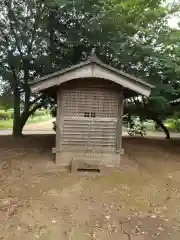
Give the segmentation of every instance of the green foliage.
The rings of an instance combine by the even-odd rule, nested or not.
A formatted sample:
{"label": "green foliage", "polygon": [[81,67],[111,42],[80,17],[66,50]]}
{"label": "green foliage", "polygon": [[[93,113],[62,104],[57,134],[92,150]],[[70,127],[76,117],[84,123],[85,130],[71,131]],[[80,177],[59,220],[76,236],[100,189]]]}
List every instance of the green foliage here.
{"label": "green foliage", "polygon": [[12,119],[8,119],[10,120],[0,120],[0,129],[11,129],[13,125]]}
{"label": "green foliage", "polygon": [[86,59],[89,53],[94,45],[101,60],[114,66],[126,72],[142,78],[146,81],[157,86],[149,100],[145,99],[129,99],[128,112],[134,112],[142,118],[154,119],[156,116],[165,119],[172,111],[168,102],[180,94],[180,31],[170,29],[167,24],[167,20],[168,14],[176,10],[162,5],[160,0],[123,0],[119,1],[115,0],[88,0],[84,1],[78,0],[29,1],[15,0],[8,1],[2,0],[0,7],[1,22],[0,27],[0,76],[6,87],[3,91],[9,96],[14,95],[13,103],[14,105],[14,132],[18,131],[22,129],[29,116],[33,114],[39,108],[48,106],[51,99],[39,94],[32,96],[29,88],[28,81],[33,79],[77,63]]}
{"label": "green foliage", "polygon": [[145,121],[145,123],[147,131],[151,131],[151,132],[155,130],[155,125],[154,121],[150,120],[149,121]]}
{"label": "green foliage", "polygon": [[9,108],[13,107],[13,97],[11,95],[5,94],[7,95],[3,94],[4,95],[0,96],[0,109],[8,110]]}
{"label": "green foliage", "polygon": [[179,118],[176,122],[176,128],[179,133],[180,131],[180,120]]}
{"label": "green foliage", "polygon": [[51,115],[52,117],[56,117],[57,113],[56,109],[57,111],[56,107],[53,107],[51,111]]}
{"label": "green foliage", "polygon": [[176,129],[176,125],[177,121],[178,120],[169,118],[167,120],[166,118],[165,124],[167,128]]}
{"label": "green foliage", "polygon": [[[49,116],[37,116],[39,117],[30,118],[28,119],[27,124],[36,123],[46,121],[51,119],[51,117]],[[13,125],[13,120],[11,119],[1,120],[0,118],[0,129],[12,129]]]}
{"label": "green foliage", "polygon": [[6,120],[10,118],[10,114],[7,112],[3,110],[0,110],[0,120]]}
{"label": "green foliage", "polygon": [[169,118],[169,120],[168,118],[165,122],[166,127],[170,129],[176,129],[179,133],[180,131],[180,119]]}
{"label": "green foliage", "polygon": [[42,109],[39,109],[41,110],[38,110],[34,113],[33,117],[38,117],[45,116],[49,115],[47,111]]}
{"label": "green foliage", "polygon": [[14,117],[14,109],[8,109],[7,112],[8,112],[11,119],[15,118]]}

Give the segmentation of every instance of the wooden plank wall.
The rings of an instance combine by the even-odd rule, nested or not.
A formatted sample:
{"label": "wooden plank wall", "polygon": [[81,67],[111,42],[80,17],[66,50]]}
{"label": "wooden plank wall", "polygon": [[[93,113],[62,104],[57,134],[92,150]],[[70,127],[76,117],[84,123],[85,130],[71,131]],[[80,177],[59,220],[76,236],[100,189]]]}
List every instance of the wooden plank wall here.
{"label": "wooden plank wall", "polygon": [[[120,90],[113,84],[103,84],[102,80],[98,81],[95,84],[93,81],[85,80],[79,84],[76,81],[75,85],[68,83],[64,87],[60,89],[59,101],[62,101],[59,105],[60,109],[59,113],[60,113],[59,119],[56,121],[60,121],[58,125],[60,126],[60,140],[58,140],[62,150],[85,151],[111,152],[115,152],[121,141],[117,139],[121,136],[117,136],[117,124],[119,124],[120,111],[122,103],[120,99],[121,94]],[[117,141],[119,141],[119,143],[117,146]]]}

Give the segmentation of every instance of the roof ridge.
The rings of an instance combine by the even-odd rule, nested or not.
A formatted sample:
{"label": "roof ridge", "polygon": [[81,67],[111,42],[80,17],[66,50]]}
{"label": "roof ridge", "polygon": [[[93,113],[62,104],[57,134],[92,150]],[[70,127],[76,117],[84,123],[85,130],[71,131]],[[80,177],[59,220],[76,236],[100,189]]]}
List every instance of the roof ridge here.
{"label": "roof ridge", "polygon": [[90,55],[89,55],[87,60],[91,62],[101,62],[101,60],[97,57],[96,52],[96,48],[93,48],[91,51]]}

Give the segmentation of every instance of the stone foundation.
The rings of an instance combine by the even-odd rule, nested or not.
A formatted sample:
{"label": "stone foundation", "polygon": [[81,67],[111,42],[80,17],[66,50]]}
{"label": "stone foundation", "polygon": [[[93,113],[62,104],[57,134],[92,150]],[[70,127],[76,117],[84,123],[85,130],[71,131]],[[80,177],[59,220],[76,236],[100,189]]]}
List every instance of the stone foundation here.
{"label": "stone foundation", "polygon": [[119,168],[120,166],[121,154],[123,154],[123,150],[122,149],[121,153],[91,153],[91,154],[75,152],[55,152],[55,150],[52,151],[55,153],[55,161],[58,166],[58,167],[63,168],[68,170],[69,169],[70,170],[72,165],[72,161],[78,161],[82,163],[83,161],[89,163],[87,164],[91,164],[92,161],[92,165],[95,163],[101,167],[102,169],[103,167],[110,168]]}

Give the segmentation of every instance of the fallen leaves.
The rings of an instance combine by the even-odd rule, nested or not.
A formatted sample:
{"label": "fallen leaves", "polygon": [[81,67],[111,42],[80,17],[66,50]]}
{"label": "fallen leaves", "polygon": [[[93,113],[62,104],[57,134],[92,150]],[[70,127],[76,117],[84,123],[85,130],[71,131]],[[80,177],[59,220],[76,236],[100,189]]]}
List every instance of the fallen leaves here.
{"label": "fallen leaves", "polygon": [[8,198],[4,199],[1,199],[0,204],[0,214],[4,215],[3,216],[3,220],[7,220],[8,218],[13,216],[16,212],[18,208],[19,206],[20,208],[20,204],[18,198]]}

